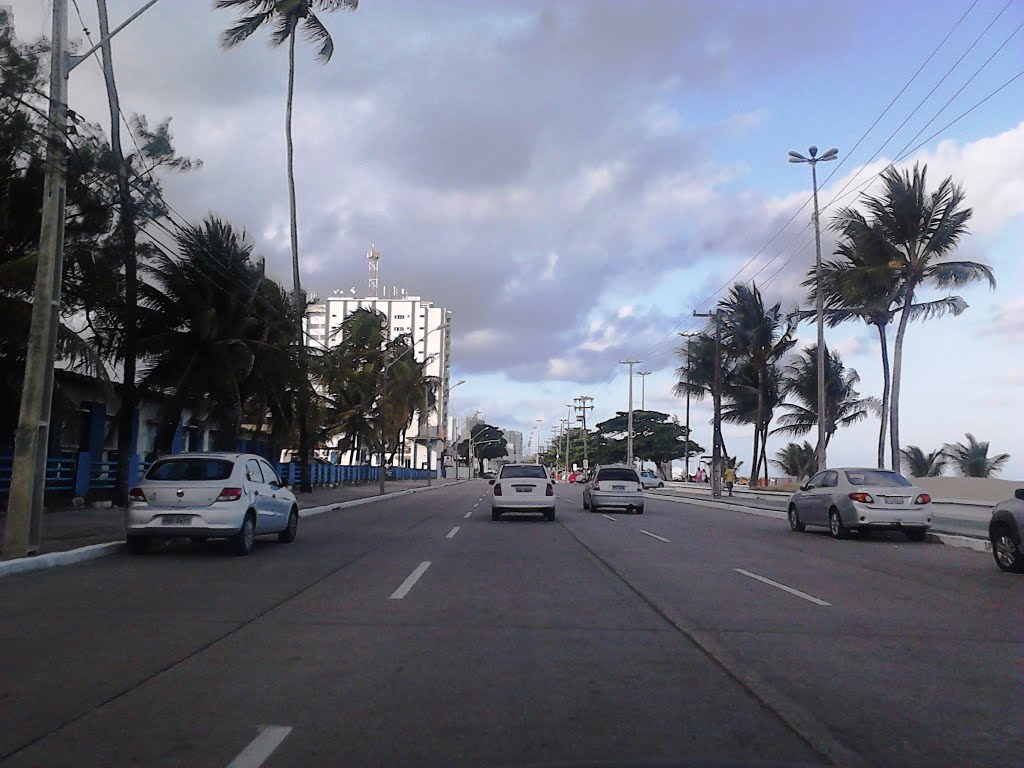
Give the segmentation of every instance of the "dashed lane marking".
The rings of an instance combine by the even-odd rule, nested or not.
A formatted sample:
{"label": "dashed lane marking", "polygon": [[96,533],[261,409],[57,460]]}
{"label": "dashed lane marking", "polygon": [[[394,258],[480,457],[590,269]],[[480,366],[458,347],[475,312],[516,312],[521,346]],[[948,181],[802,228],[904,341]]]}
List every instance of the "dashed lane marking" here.
{"label": "dashed lane marking", "polygon": [[669,539],[663,537],[643,529],[639,529],[640,533],[661,541],[665,543],[671,543]]}
{"label": "dashed lane marking", "polygon": [[446,539],[451,539],[459,532],[460,528],[460,526],[456,526],[447,534]]}
{"label": "dashed lane marking", "polygon": [[610,515],[602,513],[602,517],[614,522],[618,522],[616,518]]}
{"label": "dashed lane marking", "polygon": [[403,582],[391,595],[389,599],[396,600],[401,600],[407,595],[431,565],[431,561],[423,561]]}
{"label": "dashed lane marking", "polygon": [[293,729],[288,726],[267,725],[262,727],[258,736],[240,753],[231,762],[227,768],[259,768],[280,745]]}
{"label": "dashed lane marking", "polygon": [[759,581],[821,606],[830,606],[830,603],[798,590],[767,578],[740,568],[734,568],[736,572]]}

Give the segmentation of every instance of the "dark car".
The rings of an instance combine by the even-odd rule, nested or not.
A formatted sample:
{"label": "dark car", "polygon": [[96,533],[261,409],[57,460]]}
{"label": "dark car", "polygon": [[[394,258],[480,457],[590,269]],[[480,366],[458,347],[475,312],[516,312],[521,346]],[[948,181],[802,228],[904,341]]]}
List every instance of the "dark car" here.
{"label": "dark car", "polygon": [[1003,571],[1017,573],[1024,573],[1024,553],[1022,549],[1021,533],[1024,528],[1024,488],[1018,488],[1015,492],[1014,498],[1000,502],[994,506],[989,527],[989,536],[992,546],[993,556],[998,567]]}

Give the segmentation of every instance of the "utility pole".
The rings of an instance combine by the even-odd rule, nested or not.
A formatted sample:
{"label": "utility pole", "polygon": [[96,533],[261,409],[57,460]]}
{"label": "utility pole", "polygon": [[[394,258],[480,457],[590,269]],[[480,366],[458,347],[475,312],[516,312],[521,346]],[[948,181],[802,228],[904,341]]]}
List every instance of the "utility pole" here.
{"label": "utility pole", "polygon": [[690,447],[692,441],[690,437],[690,409],[691,357],[691,339],[696,336],[700,336],[702,334],[691,332],[682,332],[677,335],[687,338],[686,355],[686,382],[687,386],[686,399],[686,418],[685,422],[686,434],[685,469],[685,481],[689,483],[689,469]]}
{"label": "utility pole", "polygon": [[627,464],[632,467],[634,465],[633,446],[633,366],[641,363],[641,360],[620,360],[618,363],[629,366],[628,408],[627,431]]}
{"label": "utility pole", "polygon": [[652,373],[651,371],[641,371],[636,374],[641,377],[641,411],[645,410],[645,383],[646,377]]}
{"label": "utility pole", "polygon": [[565,468],[566,472],[570,471],[570,437],[572,425],[574,422],[573,417],[575,409],[575,403],[573,402],[564,405],[568,408],[566,423],[566,457]]}
{"label": "utility pole", "polygon": [[588,437],[586,418],[587,410],[593,410],[594,406],[586,404],[592,402],[594,398],[589,396],[580,396],[573,399],[575,403],[579,401],[580,405],[575,406],[577,410],[581,411],[582,415],[583,433],[583,465],[584,469],[589,468],[587,436]]}
{"label": "utility pole", "polygon": [[711,483],[713,497],[721,497],[722,458],[721,417],[721,339],[722,335],[721,320],[721,314],[718,310],[708,313],[693,313],[693,317],[703,317],[712,318],[715,324],[715,363],[713,397],[714,404],[713,431],[712,474]]}

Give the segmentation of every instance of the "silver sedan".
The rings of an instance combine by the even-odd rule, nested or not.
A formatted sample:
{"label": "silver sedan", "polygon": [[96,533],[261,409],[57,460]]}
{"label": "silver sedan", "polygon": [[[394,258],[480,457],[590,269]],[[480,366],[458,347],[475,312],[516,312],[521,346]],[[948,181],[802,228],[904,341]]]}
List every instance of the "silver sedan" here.
{"label": "silver sedan", "polygon": [[791,497],[788,506],[789,525],[793,531],[800,532],[808,525],[827,527],[834,538],[845,539],[850,531],[866,532],[872,529],[902,530],[910,541],[923,541],[932,521],[931,498],[925,490],[914,485],[897,472],[872,468],[834,468],[817,473]]}

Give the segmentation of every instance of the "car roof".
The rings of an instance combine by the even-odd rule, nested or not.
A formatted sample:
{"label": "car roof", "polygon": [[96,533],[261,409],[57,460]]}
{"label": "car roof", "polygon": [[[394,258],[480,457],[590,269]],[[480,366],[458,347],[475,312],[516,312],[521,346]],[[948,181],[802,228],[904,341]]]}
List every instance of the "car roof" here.
{"label": "car roof", "polygon": [[501,468],[510,467],[519,467],[524,466],[535,467],[538,466],[543,467],[547,466],[542,464],[536,463],[506,463],[501,466]]}
{"label": "car roof", "polygon": [[599,465],[598,468],[599,469],[617,468],[628,469],[636,471],[636,469],[626,464],[605,464],[603,465]]}
{"label": "car roof", "polygon": [[159,456],[156,460],[176,459],[185,458],[197,458],[231,460],[242,458],[262,458],[254,454],[233,453],[225,452],[185,452],[187,453],[168,454]]}

